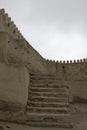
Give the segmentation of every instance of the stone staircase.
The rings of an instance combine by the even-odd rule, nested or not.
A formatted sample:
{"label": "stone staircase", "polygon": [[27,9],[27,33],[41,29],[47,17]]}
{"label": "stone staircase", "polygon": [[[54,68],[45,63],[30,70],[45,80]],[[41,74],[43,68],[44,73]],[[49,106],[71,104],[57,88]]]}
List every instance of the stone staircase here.
{"label": "stone staircase", "polygon": [[27,111],[28,119],[28,124],[36,126],[50,126],[67,127],[72,127],[71,122],[69,110],[69,106],[68,95],[69,95],[68,88],[63,81],[59,81],[56,77],[57,76],[49,75],[31,74],[30,75],[30,83],[28,95]]}

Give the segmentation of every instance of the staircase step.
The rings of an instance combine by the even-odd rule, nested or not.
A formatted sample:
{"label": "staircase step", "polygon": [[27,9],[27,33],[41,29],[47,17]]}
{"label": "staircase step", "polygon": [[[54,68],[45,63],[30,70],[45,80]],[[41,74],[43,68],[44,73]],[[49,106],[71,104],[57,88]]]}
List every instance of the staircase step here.
{"label": "staircase step", "polygon": [[27,99],[31,101],[42,102],[48,102],[46,103],[51,102],[66,102],[67,104],[68,100],[67,98],[55,98],[51,97],[47,98],[48,97],[42,97],[42,95],[39,99],[39,97],[30,97]]}
{"label": "staircase step", "polygon": [[34,98],[39,99],[46,99],[54,101],[54,100],[57,101],[62,100],[67,101],[69,99],[66,97],[62,97],[64,96],[58,97],[46,96],[43,95],[37,96],[30,94],[28,99],[36,99]]}
{"label": "staircase step", "polygon": [[51,107],[49,108],[47,107],[48,108],[44,107],[45,108],[39,107],[33,107],[27,106],[27,110],[31,113],[32,112],[33,113],[37,112],[35,113],[58,113],[56,114],[61,113],[68,113],[69,112],[68,108],[65,107],[61,108],[57,108]]}
{"label": "staircase step", "polygon": [[31,83],[46,83],[44,84],[51,83],[49,84],[54,83],[58,84],[63,85],[64,83],[57,80],[30,80]]}
{"label": "staircase step", "polygon": [[[73,126],[70,121],[66,122],[62,122],[61,120],[61,124],[59,121],[55,122],[49,122],[51,121],[47,122],[49,121],[45,122],[41,121],[36,121],[32,120],[34,121],[30,120],[26,122],[26,125],[40,127],[50,127],[63,128],[70,128],[68,129],[73,128]],[[50,118],[49,120],[51,120]]]}
{"label": "staircase step", "polygon": [[52,126],[63,127],[67,127],[71,128],[72,126],[71,121],[70,114],[49,114],[45,113],[47,114],[42,113],[44,114],[40,113],[41,114],[35,113],[31,113],[27,112],[28,119],[27,120],[27,124],[37,126]]}
{"label": "staircase step", "polygon": [[48,83],[50,84],[44,83],[39,83],[35,82],[37,83],[30,83],[31,88],[32,87],[35,87],[44,88],[42,87],[47,88],[68,88],[68,86],[64,85],[60,85],[57,83]]}
{"label": "staircase step", "polygon": [[67,127],[71,127],[71,121],[69,111],[69,104],[68,99],[69,89],[68,87],[63,80],[59,80],[59,78],[54,75],[48,75],[34,74],[30,74],[30,84],[28,93],[29,97],[28,95],[27,110],[27,121],[26,123],[30,125],[39,126],[50,126]]}
{"label": "staircase step", "polygon": [[33,91],[29,89],[28,94],[31,93],[36,93],[37,94],[38,93],[42,95],[46,94],[50,95],[48,94],[67,94],[68,97],[68,92],[61,92],[57,91],[53,92],[46,91],[46,92],[41,91],[37,92],[39,91]]}
{"label": "staircase step", "polygon": [[30,78],[31,83],[33,81],[37,82],[42,81],[59,81],[59,79],[52,77],[54,78],[47,77],[49,78],[45,77],[44,78],[40,77],[42,78]]}
{"label": "staircase step", "polygon": [[28,101],[28,103],[27,104],[31,107],[68,107],[69,105],[69,103],[64,103],[60,102],[58,103],[52,102],[54,103],[46,102],[38,102]]}
{"label": "staircase step", "polygon": [[48,78],[40,79],[34,78],[36,79],[30,79],[31,82],[47,82],[51,81],[54,82],[59,81],[59,80],[55,78],[51,79],[53,78]]}
{"label": "staircase step", "polygon": [[56,77],[56,75],[46,74],[30,74],[30,77],[36,77],[34,78],[38,77],[40,78],[47,77],[51,77],[49,78],[54,77]]}
{"label": "staircase step", "polygon": [[52,98],[57,97],[57,98],[60,97],[60,98],[63,97],[68,98],[68,95],[65,93],[48,93],[50,92],[46,93],[34,92],[30,91],[29,94],[29,96],[33,96],[38,97],[36,96],[41,97],[41,96],[46,97],[54,97]]}
{"label": "staircase step", "polygon": [[37,87],[33,88],[35,87],[30,87],[29,90],[39,92],[66,92],[66,90],[62,88],[43,88]]}
{"label": "staircase step", "polygon": [[[60,80],[60,77],[53,75],[30,75],[30,79],[33,80]],[[61,80],[63,81],[62,78]]]}

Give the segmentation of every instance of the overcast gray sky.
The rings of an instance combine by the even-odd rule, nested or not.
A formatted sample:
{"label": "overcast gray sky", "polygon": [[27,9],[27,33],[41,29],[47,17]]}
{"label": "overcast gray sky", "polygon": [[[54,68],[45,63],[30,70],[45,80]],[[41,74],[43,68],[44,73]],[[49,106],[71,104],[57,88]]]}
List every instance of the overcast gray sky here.
{"label": "overcast gray sky", "polygon": [[87,0],[0,0],[0,8],[5,8],[6,11],[15,23],[23,35],[26,39],[44,58],[59,60],[65,60],[85,58],[87,57]]}

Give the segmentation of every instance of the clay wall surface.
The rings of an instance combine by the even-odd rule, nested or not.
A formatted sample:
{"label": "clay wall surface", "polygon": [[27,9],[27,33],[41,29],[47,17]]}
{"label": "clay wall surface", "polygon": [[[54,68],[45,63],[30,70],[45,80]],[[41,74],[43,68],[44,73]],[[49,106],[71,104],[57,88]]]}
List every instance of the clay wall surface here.
{"label": "clay wall surface", "polygon": [[70,91],[71,95],[74,99],[78,97],[82,99],[86,99],[87,101],[87,68],[86,70],[87,66],[87,64],[85,61],[84,63],[80,63],[68,64],[65,69],[65,79],[67,82],[67,83],[70,87]]}
{"label": "clay wall surface", "polygon": [[3,32],[1,32],[0,35],[0,40],[2,44],[0,44],[0,62],[4,62],[12,64],[24,64],[28,70],[29,74],[31,72],[39,73],[52,74],[57,75],[58,79],[65,79],[70,88],[70,100],[72,100],[72,98],[79,96],[79,97],[87,99],[86,93],[87,89],[86,90],[87,78],[87,74],[86,70],[87,66],[87,62],[86,61],[84,62],[68,63],[64,63],[52,61],[47,61],[41,57],[37,51],[30,46],[32,45],[27,46],[24,40],[14,39],[8,34]]}
{"label": "clay wall surface", "polygon": [[29,77],[30,73],[47,73],[46,62],[46,61],[31,45],[27,42],[18,29],[14,23],[8,15],[8,14],[5,13],[3,9],[1,10],[0,11],[0,93],[1,91],[0,98],[0,105],[1,109],[16,109],[14,108],[22,109],[26,108],[28,97],[28,91],[30,79]]}
{"label": "clay wall surface", "polygon": [[28,96],[28,87],[27,87],[29,83],[29,80],[27,80],[27,78],[29,79],[29,76],[27,71],[25,67],[23,65],[19,66],[21,65],[13,65],[9,64],[7,65],[3,63],[0,63],[0,109],[5,110],[11,109],[15,110],[20,109],[25,109],[26,107]]}
{"label": "clay wall surface", "polygon": [[[27,67],[30,67],[32,73],[33,72],[47,73],[46,64],[46,60],[31,46],[25,39],[18,29],[14,23],[5,11],[6,10],[2,9],[0,11],[0,31],[1,41],[0,39],[1,46],[5,46],[6,50],[6,52],[4,48],[4,50],[5,52],[3,53],[9,53],[7,54],[8,62],[19,62],[19,63],[21,62],[25,64],[26,64]],[[5,35],[7,37],[6,41],[3,45],[4,38]]]}
{"label": "clay wall surface", "polygon": [[[1,95],[0,93],[0,100],[1,104],[0,105],[2,109],[6,106],[9,108],[13,108],[12,107],[17,109],[18,107],[22,109],[22,108],[24,109],[25,108],[27,104],[28,94],[29,80],[30,82],[29,75],[31,73],[47,73],[47,69],[45,63],[46,61],[42,58],[38,52],[29,45],[25,45],[28,44],[25,40],[14,39],[14,38],[7,33],[5,32],[0,32],[0,68],[1,66],[0,71],[1,76],[0,79],[0,89],[2,93]],[[2,73],[5,76],[3,77],[2,78]],[[4,104],[3,106],[2,102],[3,100]],[[9,78],[8,76],[9,74]],[[9,100],[9,104],[8,102]]]}
{"label": "clay wall surface", "polygon": [[59,80],[65,80],[70,89],[70,101],[74,100],[76,98],[86,99],[87,101],[87,59],[80,59],[82,60],[72,61],[62,61],[58,62],[58,61],[56,62],[51,60],[47,60],[47,67],[49,68],[49,72],[50,72],[55,75],[56,75]]}
{"label": "clay wall surface", "polygon": [[40,73],[48,73],[46,66],[46,60],[30,45],[24,40],[22,39],[23,40],[14,39],[8,34],[4,32],[0,32],[0,54],[1,52],[0,59],[1,57],[0,61],[6,60],[8,63],[21,64],[25,64],[25,65],[31,72],[31,73],[35,72]]}
{"label": "clay wall surface", "polygon": [[[70,101],[74,99],[75,97],[79,97],[85,99],[87,99],[87,69],[86,71],[87,65],[87,59],[83,59],[75,61],[57,61],[47,60],[42,57],[25,39],[20,32],[14,23],[8,15],[8,14],[5,13],[4,10],[0,10],[0,50],[0,63],[2,67],[2,64],[5,68],[5,71],[3,68],[3,72],[7,74],[7,73],[14,73],[15,70],[14,65],[19,65],[21,70],[21,65],[22,66],[25,66],[22,68],[26,68],[25,76],[26,80],[25,86],[27,86],[26,88],[28,89],[29,83],[29,73],[35,73],[48,74],[52,74],[57,76],[58,80],[65,80],[68,85],[70,88]],[[10,64],[12,67],[13,65],[13,72],[12,72],[8,66]],[[22,89],[19,89],[21,92],[25,87],[23,86],[22,86],[24,83],[21,84]],[[9,90],[9,84],[8,86],[2,85],[4,86]],[[27,99],[27,92],[25,88],[26,96],[26,101]],[[21,71],[19,73],[19,78],[21,75]],[[17,88],[20,88],[20,85],[16,85],[19,87]],[[26,103],[25,99],[24,97],[25,105]],[[21,104],[21,101],[19,97],[20,102]],[[16,91],[15,89],[14,93]],[[9,82],[11,83],[10,80]],[[14,81],[13,83],[15,84]],[[6,71],[8,70],[8,72]],[[7,67],[7,70],[6,69]],[[17,70],[18,72],[18,69]],[[14,76],[15,78],[15,75]],[[2,80],[2,77],[1,78]],[[11,88],[11,85],[10,86]]]}

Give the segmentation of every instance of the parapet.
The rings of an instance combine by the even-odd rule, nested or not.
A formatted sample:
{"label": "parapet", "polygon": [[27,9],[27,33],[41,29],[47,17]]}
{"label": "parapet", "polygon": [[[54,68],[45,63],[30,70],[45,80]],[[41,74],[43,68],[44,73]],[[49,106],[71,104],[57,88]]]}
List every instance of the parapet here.
{"label": "parapet", "polygon": [[80,63],[87,63],[87,58],[82,58],[84,59],[71,60],[65,60],[67,61],[63,60],[65,61],[60,60],[59,62],[59,60],[55,61],[56,60],[51,60],[47,59],[47,62],[50,63],[65,64],[72,64],[77,63],[75,64]]}
{"label": "parapet", "polygon": [[[0,9],[0,32],[6,32],[7,33],[15,39],[23,40],[24,39],[23,43],[24,41],[27,41],[25,39],[18,29],[14,23],[8,15],[7,12],[6,14],[4,9]],[[64,59],[64,61],[60,60],[60,61],[51,60],[47,60],[48,63],[51,63],[56,64],[54,63],[63,64],[68,64],[79,63],[83,63],[87,62],[87,58],[83,58],[85,59],[76,60],[72,60],[68,61],[70,60],[65,61]],[[28,45],[27,42],[26,43],[26,45]]]}
{"label": "parapet", "polygon": [[14,38],[17,39],[24,39],[24,38],[14,23],[8,15],[7,12],[6,14],[4,9],[0,9],[0,32],[6,32]]}

